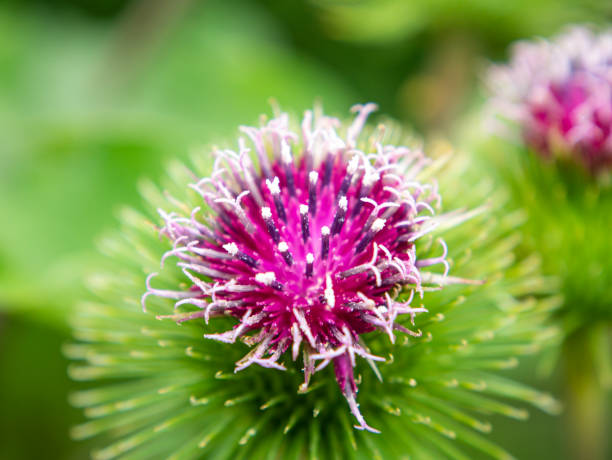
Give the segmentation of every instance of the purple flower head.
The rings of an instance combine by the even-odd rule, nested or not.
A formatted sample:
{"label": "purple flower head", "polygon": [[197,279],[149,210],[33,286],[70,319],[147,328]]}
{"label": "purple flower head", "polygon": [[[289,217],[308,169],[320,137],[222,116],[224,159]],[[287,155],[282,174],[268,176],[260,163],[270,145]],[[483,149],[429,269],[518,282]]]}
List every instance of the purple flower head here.
{"label": "purple flower head", "polygon": [[493,99],[493,110],[504,117],[517,121],[521,128],[525,142],[544,157],[569,156],[580,162],[593,173],[608,168],[612,165],[612,32],[596,35],[587,28],[575,27],[552,41],[520,42],[514,47],[509,66],[492,67],[489,82],[495,95]]}
{"label": "purple flower head", "polygon": [[[171,317],[179,321],[230,316],[237,320],[233,329],[204,337],[232,344],[239,339],[253,349],[236,364],[235,372],[254,364],[284,371],[281,359],[287,353],[294,362],[302,355],[305,381],[299,390],[306,390],[312,375],[333,362],[337,382],[359,424],[357,428],[375,431],[363,420],[356,401],[357,385],[353,372],[358,356],[372,364],[385,359],[371,354],[362,336],[379,329],[394,343],[396,330],[414,336],[421,335],[397,323],[398,318],[406,314],[414,325],[414,316],[427,310],[410,305],[415,292],[422,294],[422,283],[436,282],[440,275],[422,273],[421,268],[439,264],[447,271],[446,247],[442,241],[440,257],[418,260],[415,244],[436,225],[432,218],[439,201],[435,186],[418,182],[417,175],[428,162],[422,154],[402,146],[380,145],[383,126],[366,140],[359,141],[367,116],[377,108],[373,103],[354,107],[356,119],[345,129],[337,119],[306,111],[298,133],[291,128],[287,114],[281,114],[259,128],[241,127],[253,148],[241,137],[238,151],[219,150],[212,175],[191,185],[211,214],[202,219],[200,207],[184,215],[160,213],[165,222],[162,232],[174,245],[162,259],[175,256],[190,285],[185,291],[171,291],[152,288],[150,274],[143,303],[149,294],[177,299],[176,306],[190,304],[197,309]],[[409,295],[403,302],[394,300],[403,288]]]}

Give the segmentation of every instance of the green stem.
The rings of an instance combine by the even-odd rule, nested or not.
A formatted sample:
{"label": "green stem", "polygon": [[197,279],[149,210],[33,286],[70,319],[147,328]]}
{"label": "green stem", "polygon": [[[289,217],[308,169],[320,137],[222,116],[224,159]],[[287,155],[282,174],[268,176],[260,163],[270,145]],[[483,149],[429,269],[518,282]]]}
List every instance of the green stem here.
{"label": "green stem", "polygon": [[609,423],[607,409],[607,395],[598,377],[598,371],[595,358],[596,354],[594,349],[597,346],[599,331],[595,329],[583,329],[575,332],[566,342],[564,348],[566,396],[567,407],[566,418],[566,424],[568,431],[568,441],[571,454],[571,458],[578,460],[602,460],[609,459],[608,450]]}

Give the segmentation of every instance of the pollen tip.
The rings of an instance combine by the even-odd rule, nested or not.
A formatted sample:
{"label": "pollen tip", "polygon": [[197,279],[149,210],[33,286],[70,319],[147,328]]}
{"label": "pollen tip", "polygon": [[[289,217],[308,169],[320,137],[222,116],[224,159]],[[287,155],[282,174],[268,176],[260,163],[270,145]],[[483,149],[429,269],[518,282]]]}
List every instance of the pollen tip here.
{"label": "pollen tip", "polygon": [[233,243],[228,243],[223,245],[223,247],[230,255],[235,256],[238,252],[238,248],[236,244],[232,242]]}
{"label": "pollen tip", "polygon": [[277,177],[273,177],[275,178],[271,181],[268,179],[266,179],[266,183],[268,187],[268,188],[273,195],[277,195],[280,194],[279,178]]}
{"label": "pollen tip", "polygon": [[264,273],[257,273],[255,276],[255,280],[261,284],[270,285],[276,280],[276,276],[274,272],[266,272]]}
{"label": "pollen tip", "polygon": [[351,175],[355,173],[358,167],[359,159],[356,154],[355,156],[353,156],[349,163],[347,167],[347,173]]}
{"label": "pollen tip", "polygon": [[261,208],[261,214],[264,219],[268,219],[272,217],[271,209],[270,208],[266,206]]}
{"label": "pollen tip", "polygon": [[282,141],[281,139],[281,151],[283,162],[286,164],[290,164],[292,161],[291,150],[289,145],[288,142],[283,139]]}
{"label": "pollen tip", "polygon": [[368,187],[375,183],[380,177],[378,173],[372,172],[364,175],[363,181],[363,185],[367,187]]}
{"label": "pollen tip", "polygon": [[377,232],[383,229],[385,224],[386,220],[381,218],[377,218],[373,223],[372,226],[372,230],[375,232]]}

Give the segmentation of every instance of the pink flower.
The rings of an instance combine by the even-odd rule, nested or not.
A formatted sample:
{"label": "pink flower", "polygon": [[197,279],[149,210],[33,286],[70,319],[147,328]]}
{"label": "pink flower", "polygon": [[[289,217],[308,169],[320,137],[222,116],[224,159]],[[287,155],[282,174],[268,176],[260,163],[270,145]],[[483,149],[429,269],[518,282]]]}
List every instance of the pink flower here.
{"label": "pink flower", "polygon": [[[305,390],[313,374],[333,362],[337,382],[361,428],[376,432],[363,419],[356,401],[357,385],[352,371],[359,356],[372,364],[385,359],[370,353],[362,335],[377,330],[385,332],[393,343],[396,330],[414,336],[421,335],[397,323],[398,316],[408,315],[414,324],[414,315],[427,311],[421,306],[410,305],[415,292],[422,293],[422,284],[441,277],[428,272],[426,281],[420,268],[441,263],[447,271],[446,247],[442,241],[440,257],[417,260],[415,243],[436,226],[432,217],[439,198],[433,185],[420,183],[416,177],[428,160],[420,153],[407,148],[379,144],[376,131],[367,141],[359,141],[367,117],[376,108],[373,103],[352,108],[358,115],[345,130],[337,119],[306,112],[299,132],[292,130],[287,114],[281,114],[259,128],[240,128],[252,143],[252,150],[241,137],[238,151],[219,150],[212,175],[190,186],[202,196],[202,207],[212,213],[204,219],[198,207],[187,216],[159,212],[166,224],[161,231],[174,246],[162,259],[174,256],[189,283],[189,289],[173,291],[152,288],[150,274],[142,305],[149,294],[177,299],[176,306],[193,305],[188,313],[171,316],[178,321],[230,316],[238,320],[232,330],[204,337],[233,344],[238,338],[253,348],[236,366],[236,372],[254,364],[284,371],[281,359],[288,353],[295,362],[302,354]],[[402,288],[410,293],[404,302],[394,301]],[[251,149],[259,166],[254,166]]]}
{"label": "pink flower", "polygon": [[514,46],[509,66],[493,66],[489,76],[489,82],[494,94],[492,107],[496,114],[519,123],[525,142],[534,150],[545,157],[571,157],[594,173],[612,166],[612,32],[596,35],[588,29],[576,27],[550,41],[520,42]]}

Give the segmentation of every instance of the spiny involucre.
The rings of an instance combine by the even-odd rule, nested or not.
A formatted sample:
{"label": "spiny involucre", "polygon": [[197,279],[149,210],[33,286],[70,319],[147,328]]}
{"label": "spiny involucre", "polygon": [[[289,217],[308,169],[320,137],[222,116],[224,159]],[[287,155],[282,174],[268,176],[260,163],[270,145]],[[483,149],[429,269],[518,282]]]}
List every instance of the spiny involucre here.
{"label": "spiny involucre", "polygon": [[509,64],[492,67],[488,79],[493,95],[491,108],[498,116],[518,122],[525,141],[531,149],[543,156],[552,158],[567,157],[580,164],[594,174],[609,169],[612,164],[612,32],[597,34],[585,27],[575,26],[550,41],[544,40],[519,42],[514,47]]}
{"label": "spiny involucre", "polygon": [[[541,326],[554,302],[515,298],[546,287],[533,273],[533,260],[514,263],[516,213],[493,219],[481,200],[491,192],[469,182],[462,158],[430,160],[417,150],[389,143],[395,131],[384,125],[363,132],[366,119],[375,106],[355,106],[356,118],[348,126],[319,112],[307,111],[298,129],[283,112],[257,128],[243,127],[237,151],[216,149],[213,171],[205,176],[175,167],[176,184],[164,196],[148,186],[144,195],[162,218],[162,226],[154,227],[129,212],[128,248],[111,239],[107,244],[114,256],[139,272],[123,269],[118,278],[96,277],[94,283],[104,302],[84,304],[75,326],[76,335],[83,343],[68,347],[67,354],[89,362],[71,369],[77,379],[127,378],[134,381],[79,392],[72,399],[95,419],[74,429],[78,438],[105,432],[121,439],[96,453],[100,458],[124,455],[224,458],[238,453],[248,458],[346,458],[364,458],[443,453],[460,458],[463,454],[449,439],[456,438],[495,457],[506,458],[507,453],[471,430],[489,432],[489,424],[474,417],[473,412],[496,412],[523,419],[525,412],[490,398],[496,394],[524,400],[551,411],[556,405],[549,397],[485,371],[513,366],[518,354],[536,350],[551,332]],[[434,174],[463,208],[442,214]],[[358,428],[382,434],[354,433],[340,395],[347,401]],[[132,298],[144,281],[142,273],[148,274],[140,312]],[[443,233],[448,245],[430,233]]]}

